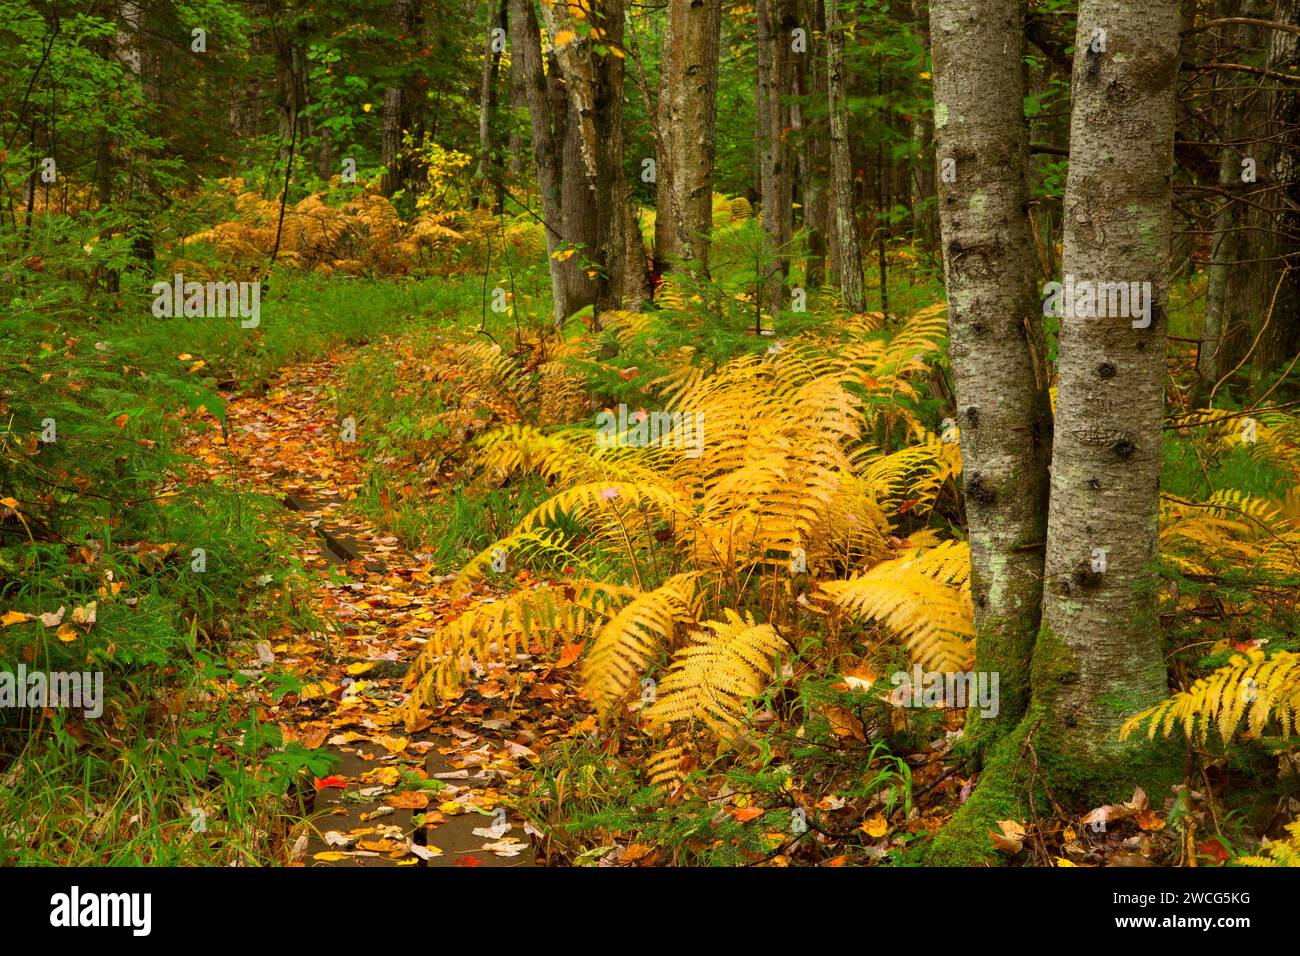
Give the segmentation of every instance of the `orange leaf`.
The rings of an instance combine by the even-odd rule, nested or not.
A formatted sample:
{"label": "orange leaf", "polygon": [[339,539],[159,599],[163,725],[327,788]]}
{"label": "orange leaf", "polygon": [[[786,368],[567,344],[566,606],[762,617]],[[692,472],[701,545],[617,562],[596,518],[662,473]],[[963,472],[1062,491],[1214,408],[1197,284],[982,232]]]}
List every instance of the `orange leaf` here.
{"label": "orange leaf", "polygon": [[1165,826],[1165,821],[1153,810],[1149,809],[1145,809],[1136,814],[1135,819],[1140,829],[1145,831],[1162,830]]}
{"label": "orange leaf", "polygon": [[427,808],[430,799],[426,794],[416,791],[404,791],[387,795],[384,800],[386,804],[398,809],[421,810]]}
{"label": "orange leaf", "polygon": [[585,642],[582,642],[565,646],[555,666],[557,668],[565,668],[570,666],[576,662],[582,651],[585,646]]}

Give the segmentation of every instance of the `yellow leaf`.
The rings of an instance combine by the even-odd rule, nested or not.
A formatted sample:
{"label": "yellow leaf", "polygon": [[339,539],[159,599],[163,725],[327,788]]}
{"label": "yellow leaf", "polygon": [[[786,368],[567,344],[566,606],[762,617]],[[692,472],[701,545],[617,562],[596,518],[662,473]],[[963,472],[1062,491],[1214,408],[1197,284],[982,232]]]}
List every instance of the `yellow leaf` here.
{"label": "yellow leaf", "polygon": [[336,851],[326,851],[314,854],[313,859],[323,862],[336,862],[347,858],[346,854]]}
{"label": "yellow leaf", "polygon": [[572,42],[576,39],[576,34],[570,30],[562,30],[556,32],[553,41],[554,48],[558,49]]}
{"label": "yellow leaf", "polygon": [[860,829],[869,836],[873,838],[878,838],[883,836],[889,831],[888,822],[882,814],[878,814],[863,823]]}
{"label": "yellow leaf", "polygon": [[22,612],[14,611],[9,611],[4,614],[0,621],[3,626],[10,626],[18,623],[22,623],[31,619],[31,615]]}
{"label": "yellow leaf", "polygon": [[0,505],[16,510],[19,510],[19,502],[15,499],[11,497],[6,497],[4,498],[0,498]]}
{"label": "yellow leaf", "polygon": [[71,642],[76,640],[78,635],[76,630],[69,623],[65,623],[60,626],[56,632],[58,639],[66,643]]}
{"label": "yellow leaf", "polygon": [[1057,867],[1069,867],[1074,868],[1078,866],[1071,861],[1063,857],[1056,857],[1055,862]]}

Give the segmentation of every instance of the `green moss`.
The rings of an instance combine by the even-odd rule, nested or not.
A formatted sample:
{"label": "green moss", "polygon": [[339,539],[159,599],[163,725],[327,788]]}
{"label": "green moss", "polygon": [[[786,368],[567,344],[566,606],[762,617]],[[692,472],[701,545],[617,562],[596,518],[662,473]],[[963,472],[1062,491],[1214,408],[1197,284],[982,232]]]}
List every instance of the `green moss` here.
{"label": "green moss", "polygon": [[1078,663],[1067,647],[1044,625],[1035,644],[1031,673],[1033,700],[1019,724],[991,747],[974,793],[935,838],[925,858],[928,864],[961,866],[996,865],[1007,862],[1005,855],[995,850],[989,836],[1000,820],[1011,819],[1028,824],[1032,808],[1041,815],[1050,814],[1054,804],[1080,814],[1101,804],[1126,801],[1140,785],[1157,804],[1172,785],[1181,779],[1181,750],[1171,742],[1137,740],[1102,748],[1080,748],[1076,732],[1061,723],[1054,704],[1060,686],[1078,678]]}

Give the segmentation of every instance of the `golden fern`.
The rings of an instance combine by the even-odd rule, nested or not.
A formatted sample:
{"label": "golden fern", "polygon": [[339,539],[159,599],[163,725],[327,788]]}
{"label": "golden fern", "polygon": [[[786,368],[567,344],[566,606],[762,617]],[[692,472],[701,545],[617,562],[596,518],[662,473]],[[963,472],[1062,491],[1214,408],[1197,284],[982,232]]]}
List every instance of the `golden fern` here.
{"label": "golden fern", "polygon": [[1154,738],[1158,730],[1167,738],[1177,723],[1189,739],[1207,740],[1211,728],[1215,728],[1225,743],[1233,738],[1245,718],[1245,737],[1259,737],[1272,718],[1277,724],[1282,736],[1288,737],[1300,730],[1300,654],[1284,651],[1267,658],[1259,649],[1244,655],[1234,655],[1227,665],[1198,680],[1187,690],[1175,694],[1168,699],[1129,718],[1120,729],[1121,739],[1125,739],[1147,723],[1147,738]]}
{"label": "golden fern", "polygon": [[560,585],[547,585],[521,590],[500,601],[478,603],[433,633],[405,680],[410,693],[403,708],[408,726],[416,723],[421,707],[447,698],[470,674],[475,663],[511,660],[536,640],[546,651],[562,639],[572,640],[584,636],[593,623],[610,618],[634,593],[629,589],[597,581],[583,580]]}
{"label": "golden fern", "polygon": [[1300,867],[1300,817],[1286,826],[1287,838],[1269,842],[1261,848],[1264,853],[1239,857],[1234,862],[1238,865],[1254,867]]}
{"label": "golden fern", "polygon": [[913,659],[927,669],[939,671],[965,670],[973,659],[974,622],[969,589],[969,547],[964,543],[947,541],[934,548],[880,563],[863,574],[850,580],[822,582],[820,589],[837,606],[856,615],[885,624],[902,639]]}
{"label": "golden fern", "polygon": [[585,655],[582,667],[584,682],[600,716],[607,718],[622,699],[646,676],[650,663],[670,642],[677,624],[696,620],[694,606],[696,574],[687,573],[672,576],[657,589],[639,594],[597,632]]}
{"label": "golden fern", "polygon": [[[553,493],[466,566],[457,583],[459,589],[482,577],[497,553],[562,562],[590,574],[607,567],[635,582],[598,609],[573,605],[560,585],[527,592],[524,608],[511,605],[515,598],[479,605],[436,633],[421,654],[412,709],[449,691],[477,661],[503,660],[535,632],[551,647],[557,635],[588,640],[580,673],[599,715],[609,717],[668,648],[682,625],[698,624],[709,601],[716,607],[757,577],[761,592],[778,597],[770,582],[794,573],[796,554],[813,582],[831,566],[861,569],[853,580],[823,583],[824,594],[847,609],[895,628],[918,661],[939,670],[967,664],[972,633],[966,546],[940,542],[932,530],[910,533],[908,551],[900,552],[890,516],[911,516],[932,508],[940,489],[961,468],[957,445],[941,441],[900,405],[919,396],[911,381],[947,334],[942,310],[930,309],[905,322],[891,342],[882,337],[846,342],[826,336],[795,336],[780,349],[738,357],[707,374],[691,362],[690,349],[671,357],[669,375],[659,383],[672,425],[656,446],[601,442],[591,424],[541,429],[515,419],[478,440],[479,461],[493,481],[524,472],[544,476]],[[760,624],[727,608],[677,649],[647,717],[706,728],[726,740],[737,736],[746,705],[765,687],[774,655],[784,646],[774,622]],[[443,363],[481,389],[525,394],[533,385],[528,356],[512,357],[483,342],[453,348]],[[605,332],[624,345],[645,330],[647,318],[633,313],[610,313]],[[887,442],[908,442],[900,451],[883,455],[867,434],[867,403]],[[561,362],[587,345],[565,339],[546,345],[552,361]],[[699,445],[671,441],[689,420],[702,430]],[[683,766],[673,742],[653,774]],[[661,302],[683,294],[669,282],[661,292]],[[671,575],[657,586],[642,583],[663,573]]]}
{"label": "golden fern", "polygon": [[522,529],[494,542],[468,562],[452,584],[451,590],[453,594],[463,593],[471,584],[483,577],[494,564],[503,564],[511,569],[523,563],[535,564],[540,559],[549,558],[553,565],[573,567],[582,571],[586,571],[586,563],[583,558],[567,548],[562,534],[556,529]]}
{"label": "golden fern", "polygon": [[722,739],[734,739],[742,730],[746,706],[764,689],[771,678],[774,657],[787,645],[769,624],[756,624],[750,615],[741,616],[731,609],[724,609],[726,621],[705,621],[704,630],[693,632],[692,641],[678,650],[668,673],[658,685],[654,702],[646,711],[647,718],[656,723],[701,722]]}

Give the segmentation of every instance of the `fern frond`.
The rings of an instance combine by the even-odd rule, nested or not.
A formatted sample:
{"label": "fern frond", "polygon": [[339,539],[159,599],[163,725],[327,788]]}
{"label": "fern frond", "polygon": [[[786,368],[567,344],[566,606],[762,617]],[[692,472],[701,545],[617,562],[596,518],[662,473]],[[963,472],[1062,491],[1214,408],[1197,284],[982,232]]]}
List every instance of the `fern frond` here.
{"label": "fern frond", "polygon": [[705,630],[694,632],[692,642],[677,651],[669,672],[658,685],[656,700],[645,713],[654,722],[700,721],[722,739],[733,740],[742,729],[746,705],[764,689],[772,675],[773,660],[786,644],[770,625],[756,624],[750,616],[742,617],[731,609],[725,609],[726,621],[704,621]]}
{"label": "fern frond", "polygon": [[412,690],[403,708],[408,725],[415,722],[421,707],[444,699],[462,684],[476,662],[481,666],[490,661],[508,662],[535,641],[548,651],[561,639],[572,640],[585,634],[595,623],[609,619],[635,593],[631,589],[592,580],[579,580],[561,585],[547,585],[519,591],[499,601],[485,601],[472,606],[453,621],[439,628],[429,639],[406,678],[406,686]]}
{"label": "fern frond", "polygon": [[1238,865],[1257,867],[1300,867],[1300,817],[1286,826],[1288,836],[1284,839],[1268,842],[1263,848],[1263,853],[1236,858],[1234,862]]}
{"label": "fern frond", "polygon": [[1245,717],[1245,737],[1258,737],[1272,719],[1277,722],[1282,736],[1288,737],[1300,730],[1300,654],[1282,651],[1269,658],[1256,649],[1247,656],[1235,655],[1227,665],[1196,681],[1191,687],[1128,719],[1120,729],[1121,739],[1125,739],[1147,723],[1148,738],[1154,738],[1158,730],[1167,738],[1177,723],[1189,739],[1206,741],[1211,728],[1215,728],[1225,743],[1232,740]]}
{"label": "fern frond", "polygon": [[653,658],[668,645],[677,624],[695,620],[694,603],[696,573],[674,575],[655,590],[639,594],[597,632],[584,658],[582,672],[586,687],[600,717],[607,718],[622,699],[639,684]]}
{"label": "fern frond", "polygon": [[534,564],[544,558],[553,567],[571,566],[583,577],[588,571],[585,559],[568,548],[563,533],[557,529],[523,529],[515,532],[491,544],[467,563],[451,585],[452,595],[460,594],[476,581],[482,578],[493,563],[502,560],[511,568],[523,563]]}
{"label": "fern frond", "polygon": [[926,552],[880,563],[860,576],[848,580],[824,582],[819,587],[834,604],[858,616],[884,624],[901,637],[913,659],[928,670],[951,671],[966,669],[973,659],[974,624],[969,590],[965,586],[969,573],[969,547],[964,543],[949,541]]}

